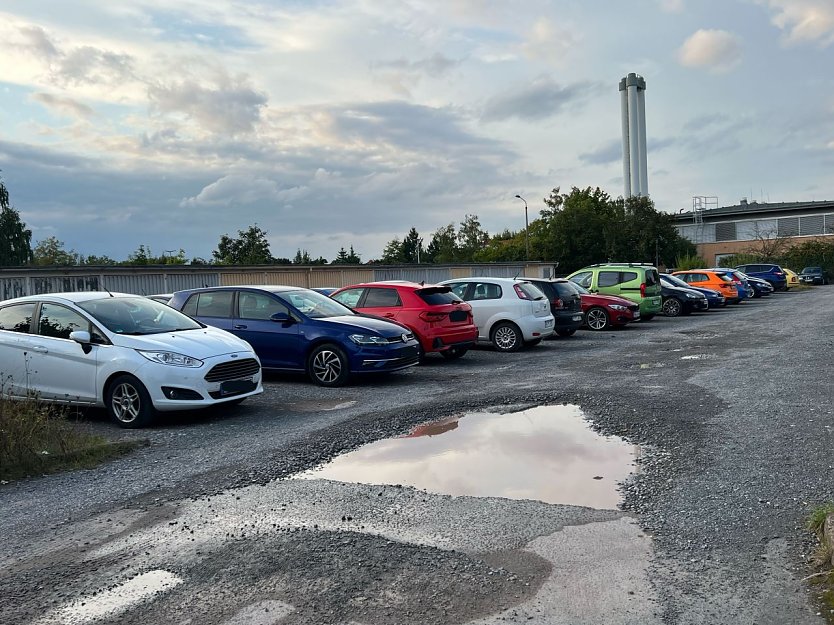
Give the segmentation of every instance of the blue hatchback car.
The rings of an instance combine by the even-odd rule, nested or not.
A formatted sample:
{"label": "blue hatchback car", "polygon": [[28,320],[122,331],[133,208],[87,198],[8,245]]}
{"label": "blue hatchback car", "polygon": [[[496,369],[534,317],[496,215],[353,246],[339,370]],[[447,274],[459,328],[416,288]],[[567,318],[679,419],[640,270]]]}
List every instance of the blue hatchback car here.
{"label": "blue hatchback car", "polygon": [[713,289],[698,287],[688,283],[675,276],[667,274],[660,274],[661,282],[674,287],[684,288],[702,293],[707,299],[709,309],[726,306],[727,302],[725,296]]}
{"label": "blue hatchback car", "polygon": [[739,297],[739,302],[754,296],[754,291],[747,279],[741,272],[731,268],[711,268],[710,270],[724,275],[733,281],[737,289]]}
{"label": "blue hatchback car", "polygon": [[352,374],[395,371],[416,365],[419,361],[418,343],[412,332],[403,326],[380,318],[362,315],[320,293],[299,287],[281,286],[238,286],[194,289],[175,292],[168,305],[206,324],[226,330],[248,342],[259,356],[264,370],[305,371],[312,381],[322,386],[342,386]]}
{"label": "blue hatchback car", "polygon": [[784,271],[779,265],[770,263],[761,263],[757,264],[747,264],[736,267],[736,269],[751,277],[762,279],[771,284],[775,290],[780,291],[787,290],[787,277]]}

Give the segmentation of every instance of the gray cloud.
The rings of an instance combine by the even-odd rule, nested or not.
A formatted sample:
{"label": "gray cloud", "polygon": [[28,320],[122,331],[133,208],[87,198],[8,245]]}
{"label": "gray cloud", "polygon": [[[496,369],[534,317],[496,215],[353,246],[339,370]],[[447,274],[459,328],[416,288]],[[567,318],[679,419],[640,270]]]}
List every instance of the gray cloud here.
{"label": "gray cloud", "polygon": [[177,83],[156,84],[149,87],[149,97],[154,107],[162,113],[182,113],[192,118],[209,131],[230,134],[247,133],[252,131],[255,123],[259,121],[261,109],[267,104],[267,95],[253,88],[246,76],[220,76],[215,85],[207,87],[190,80]]}
{"label": "gray cloud", "polygon": [[579,159],[586,164],[597,165],[602,165],[617,161],[622,159],[622,139],[616,139],[608,142],[591,151],[579,154]]}
{"label": "gray cloud", "polygon": [[70,98],[58,96],[46,93],[35,93],[30,97],[34,100],[40,103],[49,109],[60,114],[78,118],[86,118],[91,117],[94,113],[92,108],[84,104]]}
{"label": "gray cloud", "polygon": [[577,83],[565,86],[560,85],[549,78],[541,78],[527,87],[514,90],[492,98],[487,102],[482,115],[482,120],[486,122],[500,121],[512,118],[529,121],[535,121],[545,119],[561,113],[568,105],[582,100],[589,96],[597,87],[590,83]]}
{"label": "gray cloud", "polygon": [[460,61],[447,57],[440,53],[436,53],[430,57],[415,61],[410,61],[403,58],[394,61],[380,62],[372,64],[372,69],[389,69],[411,74],[424,74],[433,77],[437,77],[443,75],[451,69],[460,64]]}
{"label": "gray cloud", "polygon": [[36,26],[26,26],[19,29],[24,41],[22,47],[38,58],[43,59],[48,61],[55,57],[59,56],[59,52],[49,36],[43,28]]}

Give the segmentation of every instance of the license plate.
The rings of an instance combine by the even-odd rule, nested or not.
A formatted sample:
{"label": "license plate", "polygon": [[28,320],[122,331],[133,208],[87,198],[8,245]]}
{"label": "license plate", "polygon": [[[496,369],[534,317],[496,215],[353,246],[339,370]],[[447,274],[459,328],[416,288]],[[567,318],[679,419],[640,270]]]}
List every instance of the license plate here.
{"label": "license plate", "polygon": [[582,316],[580,315],[576,315],[572,317],[573,322],[574,321],[580,321],[582,320]]}
{"label": "license plate", "polygon": [[640,313],[641,312],[637,311],[633,313],[633,318],[636,319],[640,318]]}
{"label": "license plate", "polygon": [[553,324],[553,320],[546,320],[545,323],[545,327],[551,327]]}
{"label": "license plate", "polygon": [[228,395],[247,392],[256,389],[256,383],[250,379],[246,379],[244,380],[234,380],[222,382],[220,388],[221,395]]}

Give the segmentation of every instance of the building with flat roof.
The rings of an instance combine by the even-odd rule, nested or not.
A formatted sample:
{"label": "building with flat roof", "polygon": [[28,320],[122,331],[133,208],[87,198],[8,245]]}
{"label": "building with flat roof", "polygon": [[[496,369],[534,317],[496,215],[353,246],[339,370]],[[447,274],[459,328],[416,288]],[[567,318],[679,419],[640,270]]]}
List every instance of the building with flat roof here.
{"label": "building with flat roof", "polygon": [[789,247],[811,239],[828,239],[834,236],[834,201],[789,202],[785,203],[760,203],[743,199],[737,205],[717,207],[717,198],[695,197],[693,203],[693,210],[675,215],[675,226],[681,235],[696,245],[699,256],[709,263],[719,264],[722,259],[734,254],[753,251],[761,243],[768,240],[783,239]]}

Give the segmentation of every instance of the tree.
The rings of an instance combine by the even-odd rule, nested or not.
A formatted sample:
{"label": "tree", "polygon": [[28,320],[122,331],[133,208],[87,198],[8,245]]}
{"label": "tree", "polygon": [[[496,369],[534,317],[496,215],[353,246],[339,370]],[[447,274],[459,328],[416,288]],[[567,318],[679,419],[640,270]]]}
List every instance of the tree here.
{"label": "tree", "polygon": [[303,250],[299,248],[293,260],[292,259],[292,264],[301,265],[309,265],[313,262],[307,250]]}
{"label": "tree", "polygon": [[0,179],[0,266],[16,266],[29,263],[32,259],[31,239],[32,233],[20,219],[19,213],[9,204],[9,195],[4,183]]}
{"label": "tree", "polygon": [[454,225],[455,224],[451,223],[446,226],[437,229],[433,234],[430,242],[426,249],[426,262],[439,263],[451,263],[456,261],[458,256],[457,237]]}
{"label": "tree", "polygon": [[109,266],[118,265],[117,261],[105,255],[90,255],[86,257],[80,256],[79,260],[79,264],[86,265]]}
{"label": "tree", "polygon": [[482,228],[477,215],[466,214],[464,219],[460,224],[457,236],[459,259],[463,262],[473,262],[476,253],[482,250],[489,242],[489,234]]}
{"label": "tree", "polygon": [[423,259],[420,255],[424,256],[422,241],[416,228],[412,227],[402,241],[401,250],[402,261],[406,263],[416,263]]}
{"label": "tree", "polygon": [[67,251],[64,248],[64,243],[53,236],[51,236],[38,242],[34,248],[32,261],[34,265],[41,266],[71,266],[79,264],[80,260],[79,254],[73,250]]}
{"label": "tree", "polygon": [[247,230],[238,230],[238,238],[231,238],[226,234],[222,235],[217,249],[211,253],[215,263],[227,265],[249,265],[270,264],[272,260],[269,244],[266,238],[267,233],[256,225],[250,225]]}
{"label": "tree", "polygon": [[385,264],[399,264],[405,262],[403,252],[403,245],[399,238],[396,237],[388,243],[382,253],[381,262]]}
{"label": "tree", "polygon": [[355,252],[352,244],[350,247],[350,252],[346,251],[344,247],[341,247],[337,256],[331,263],[335,265],[340,264],[361,264],[361,259]]}
{"label": "tree", "polygon": [[749,245],[744,251],[755,256],[757,261],[774,262],[782,256],[790,246],[791,238],[784,234],[779,235],[777,223],[766,227],[756,221],[753,226],[753,230],[754,242]]}

